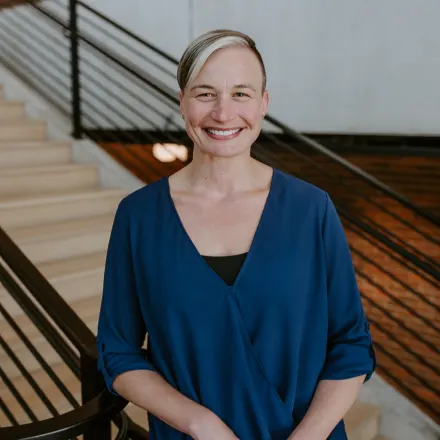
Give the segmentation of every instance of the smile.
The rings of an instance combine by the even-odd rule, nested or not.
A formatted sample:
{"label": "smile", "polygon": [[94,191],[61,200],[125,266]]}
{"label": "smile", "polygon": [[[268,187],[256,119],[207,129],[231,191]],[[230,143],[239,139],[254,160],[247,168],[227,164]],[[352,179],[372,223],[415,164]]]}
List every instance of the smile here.
{"label": "smile", "polygon": [[208,128],[203,130],[208,134],[208,136],[214,139],[218,139],[227,140],[237,137],[243,129],[241,128],[229,130],[222,130]]}

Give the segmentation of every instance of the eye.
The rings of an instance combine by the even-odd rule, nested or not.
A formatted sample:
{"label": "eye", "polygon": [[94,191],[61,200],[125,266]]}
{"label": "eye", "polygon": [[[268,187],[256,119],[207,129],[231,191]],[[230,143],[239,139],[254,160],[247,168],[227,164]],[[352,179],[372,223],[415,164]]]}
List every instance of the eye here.
{"label": "eye", "polygon": [[248,98],[251,97],[247,94],[243,92],[236,92],[234,95],[235,97],[240,98]]}
{"label": "eye", "polygon": [[213,93],[205,92],[207,93],[204,93],[197,95],[197,98],[211,98],[215,96]]}

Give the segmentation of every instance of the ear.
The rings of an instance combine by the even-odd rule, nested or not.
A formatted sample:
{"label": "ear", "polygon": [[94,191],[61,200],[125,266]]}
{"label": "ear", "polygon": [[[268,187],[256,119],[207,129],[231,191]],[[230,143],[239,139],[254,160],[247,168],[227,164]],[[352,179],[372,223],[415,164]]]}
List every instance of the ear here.
{"label": "ear", "polygon": [[263,118],[267,113],[268,111],[269,99],[269,95],[267,90],[265,90],[263,94],[262,107],[262,114]]}

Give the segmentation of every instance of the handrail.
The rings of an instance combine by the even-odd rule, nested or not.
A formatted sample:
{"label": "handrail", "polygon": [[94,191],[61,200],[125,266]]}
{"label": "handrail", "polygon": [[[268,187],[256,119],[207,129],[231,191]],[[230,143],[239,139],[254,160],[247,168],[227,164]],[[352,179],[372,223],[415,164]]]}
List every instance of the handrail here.
{"label": "handrail", "polygon": [[112,418],[122,411],[128,402],[118,397],[113,395],[107,391],[103,391],[97,396],[84,404],[80,407],[71,411],[52,418],[32,423],[12,427],[0,428],[0,435],[2,440],[64,440],[68,438],[83,434],[93,427],[94,428],[104,421]]}

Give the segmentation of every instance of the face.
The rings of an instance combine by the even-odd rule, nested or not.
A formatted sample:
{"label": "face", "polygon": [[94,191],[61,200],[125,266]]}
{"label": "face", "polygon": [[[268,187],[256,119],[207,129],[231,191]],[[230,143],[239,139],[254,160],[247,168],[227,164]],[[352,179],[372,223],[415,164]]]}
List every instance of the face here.
{"label": "face", "polygon": [[184,92],[180,94],[181,104],[181,112],[185,119],[186,129],[195,146],[205,153],[215,156],[225,157],[248,153],[252,144],[257,138],[261,129],[262,120],[267,111],[268,101],[267,91],[262,92],[263,74],[258,59],[250,49],[242,47],[230,47],[218,51],[210,57],[199,74],[192,82],[188,84]]}

